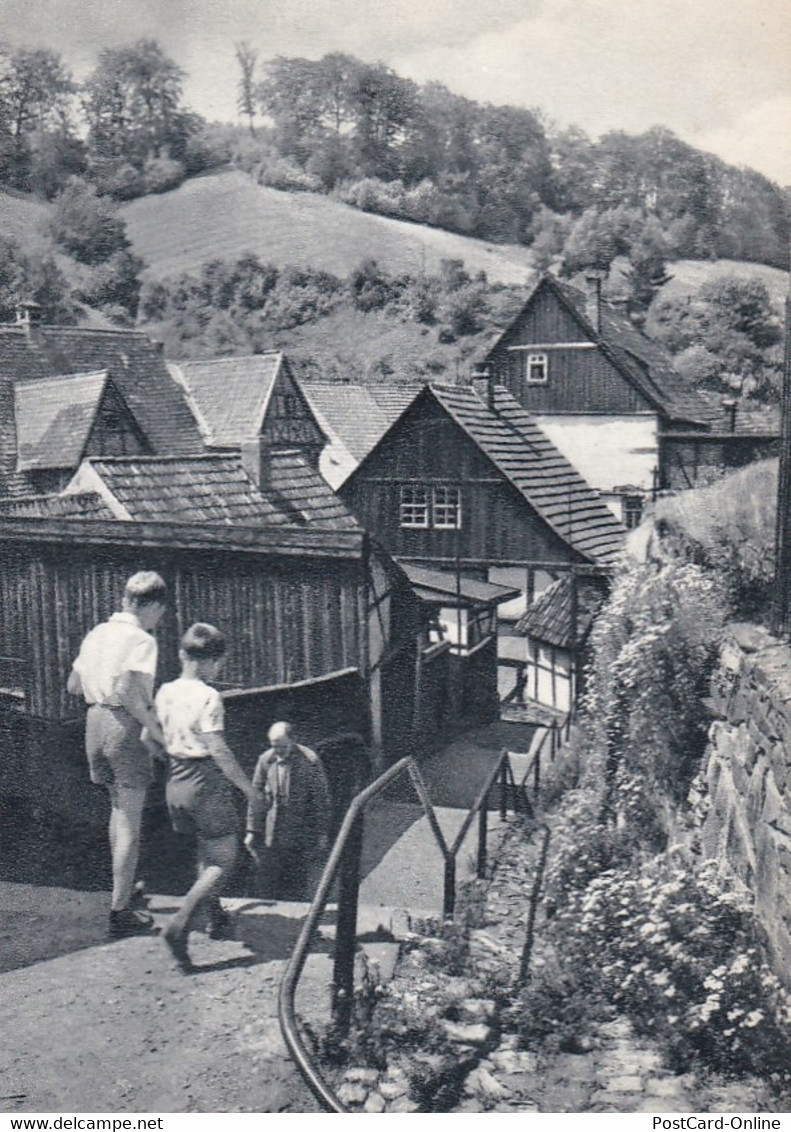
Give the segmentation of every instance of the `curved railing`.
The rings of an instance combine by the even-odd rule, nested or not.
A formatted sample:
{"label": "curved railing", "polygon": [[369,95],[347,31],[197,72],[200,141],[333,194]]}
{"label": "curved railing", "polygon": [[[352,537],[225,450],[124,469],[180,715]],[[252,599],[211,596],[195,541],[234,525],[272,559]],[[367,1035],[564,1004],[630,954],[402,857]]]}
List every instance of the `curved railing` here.
{"label": "curved railing", "polygon": [[348,1111],[323,1078],[300,1033],[295,1006],[296,991],[311,945],[336,877],[339,883],[333,980],[333,1020],[342,1031],[349,1026],[353,1001],[358,897],[364,813],[367,806],[402,776],[408,776],[418,797],[444,861],[443,913],[452,917],[456,895],[456,859],[473,820],[478,814],[477,876],[485,874],[489,795],[495,783],[499,783],[499,806],[501,817],[505,818],[510,797],[512,809],[527,808],[526,794],[515,781],[507,752],[503,751],[481,788],[452,844],[447,845],[417,763],[410,757],[400,760],[354,797],[342,823],[323,871],[320,881],[281,982],[278,1009],[280,1026],[289,1052],[313,1094],[326,1111],[339,1113]]}

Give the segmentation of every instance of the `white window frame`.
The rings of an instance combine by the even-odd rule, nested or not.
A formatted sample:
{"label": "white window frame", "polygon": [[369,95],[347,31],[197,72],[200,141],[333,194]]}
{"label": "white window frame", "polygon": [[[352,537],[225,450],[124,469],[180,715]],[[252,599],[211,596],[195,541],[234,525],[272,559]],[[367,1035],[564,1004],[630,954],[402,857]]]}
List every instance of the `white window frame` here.
{"label": "white window frame", "polygon": [[399,522],[400,527],[406,529],[427,529],[429,525],[429,495],[428,490],[424,485],[416,484],[405,484],[400,487]]}
{"label": "white window frame", "polygon": [[460,530],[462,525],[461,489],[457,486],[447,485],[437,485],[432,488],[432,525],[434,529],[447,530]]}
{"label": "white window frame", "polygon": [[[526,355],[525,370],[525,378],[526,384],[534,385],[545,384],[548,382],[548,353],[531,352]],[[534,370],[540,370],[540,376],[534,376]]]}

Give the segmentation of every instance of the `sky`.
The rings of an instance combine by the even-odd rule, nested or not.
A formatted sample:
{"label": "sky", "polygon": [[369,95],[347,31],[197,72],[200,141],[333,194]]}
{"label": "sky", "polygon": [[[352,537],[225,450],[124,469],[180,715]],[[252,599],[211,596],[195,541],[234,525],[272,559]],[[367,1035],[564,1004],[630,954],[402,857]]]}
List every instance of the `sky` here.
{"label": "sky", "polygon": [[749,165],[782,184],[791,185],[791,5],[785,0],[660,0],[647,4],[631,0],[272,0],[39,0],[0,0],[0,36],[13,44],[45,45],[61,52],[78,79],[87,76],[101,49],[153,36],[188,73],[184,98],[192,109],[209,118],[236,120],[234,42],[246,40],[266,59],[280,54],[318,58],[330,51],[342,51],[367,61],[378,61],[419,82],[438,80],[455,92],[480,101],[538,108],[561,126],[576,124],[593,137],[614,128],[635,134],[658,124],[668,127],[681,138],[732,163]]}

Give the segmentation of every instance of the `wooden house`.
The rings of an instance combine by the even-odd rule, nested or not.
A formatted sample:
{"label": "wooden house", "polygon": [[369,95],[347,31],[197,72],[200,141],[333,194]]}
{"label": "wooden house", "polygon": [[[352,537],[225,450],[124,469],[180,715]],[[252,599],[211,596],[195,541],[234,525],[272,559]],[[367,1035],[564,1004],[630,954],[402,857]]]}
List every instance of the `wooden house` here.
{"label": "wooden house", "polygon": [[246,440],[258,436],[271,447],[298,448],[313,466],[317,466],[326,438],[300,385],[295,379],[287,359],[282,352],[270,352],[258,355],[169,363],[168,367],[172,380],[183,395],[192,412],[205,446],[211,451],[239,451]]}
{"label": "wooden house", "polygon": [[402,384],[388,385],[383,383],[367,385],[349,383],[302,381],[300,385],[319,425],[328,441],[320,456],[319,469],[327,481],[336,491],[367,455],[420,391],[421,385]]}
{"label": "wooden house", "polygon": [[35,304],[28,304],[19,312],[16,324],[0,325],[0,496],[60,491],[84,457],[153,453],[185,455],[202,451],[201,437],[184,399],[167,372],[161,347],[142,333],[128,330],[100,330],[46,325],[38,322]]}
{"label": "wooden house", "polygon": [[624,531],[604,503],[507,390],[487,382],[471,387],[427,385],[341,487],[340,495],[360,520],[399,560],[453,571],[458,566],[466,575],[520,590],[523,599],[508,612],[518,617],[537,591],[574,563],[609,569],[622,546]]}
{"label": "wooden house", "polygon": [[515,627],[515,637],[524,639],[524,664],[519,673],[518,684],[521,689],[521,698],[556,710],[564,714],[571,711],[581,691],[585,667],[588,659],[587,647],[593,619],[606,594],[600,580],[580,578],[568,573],[555,581],[540,594]]}
{"label": "wooden house", "polygon": [[755,454],[766,455],[777,445],[777,423],[747,424],[720,401],[709,399],[690,387],[674,369],[669,355],[637,328],[624,311],[602,299],[600,276],[590,276],[585,293],[545,273],[538,279],[521,311],[496,341],[482,362],[482,370],[509,390],[551,440],[607,502],[628,528],[639,523],[645,498],[659,489],[693,486],[711,474],[711,469],[746,462]]}

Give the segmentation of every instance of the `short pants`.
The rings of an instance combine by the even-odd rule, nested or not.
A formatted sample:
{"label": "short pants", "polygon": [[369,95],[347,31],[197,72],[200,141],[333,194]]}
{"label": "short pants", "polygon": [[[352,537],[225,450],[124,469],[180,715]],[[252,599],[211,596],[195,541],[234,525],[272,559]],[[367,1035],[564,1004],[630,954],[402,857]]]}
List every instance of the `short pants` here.
{"label": "short pants", "polygon": [[211,757],[205,758],[182,758],[168,756],[169,767],[166,796],[172,826],[176,832],[194,835],[204,840],[212,840],[237,834],[240,824],[235,801],[236,790]]}
{"label": "short pants", "polygon": [[97,704],[89,707],[87,715],[85,743],[89,765],[91,782],[108,787],[113,786],[145,790],[152,781],[153,776],[151,755],[140,740],[142,725],[123,708]]}

